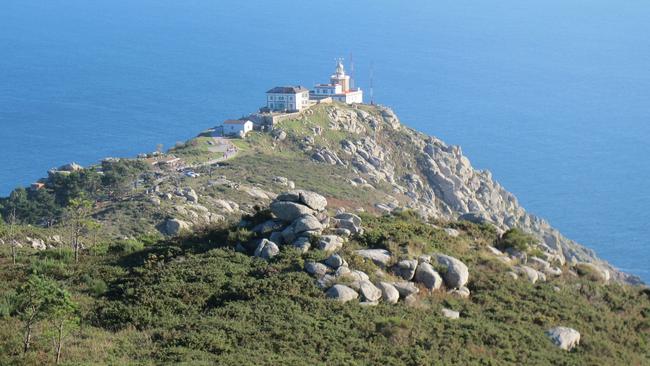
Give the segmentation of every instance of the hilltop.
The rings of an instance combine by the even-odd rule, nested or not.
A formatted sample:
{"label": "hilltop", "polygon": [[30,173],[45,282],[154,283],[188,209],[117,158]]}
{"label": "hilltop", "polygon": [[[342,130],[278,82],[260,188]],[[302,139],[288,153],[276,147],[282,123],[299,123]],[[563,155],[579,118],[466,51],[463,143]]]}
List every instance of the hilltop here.
{"label": "hilltop", "polygon": [[[205,363],[376,364],[472,363],[523,364],[646,363],[650,308],[647,289],[635,285],[639,279],[619,271],[520,206],[516,198],[496,182],[488,171],[475,170],[460,149],[404,126],[388,107],[335,104],[317,105],[275,125],[271,132],[251,131],[245,139],[218,139],[210,129],[164,153],[158,152],[131,159],[109,159],[87,169],[71,164],[53,172],[35,189],[14,191],[0,206],[7,223],[0,231],[14,233],[11,242],[20,244],[16,266],[3,250],[2,335],[3,364],[14,362],[19,355],[21,325],[14,301],[27,277],[34,273],[53,279],[67,288],[78,304],[83,325],[71,342],[70,362],[136,363],[183,362]],[[580,343],[570,353],[556,347],[545,333],[560,325],[580,331]],[[78,235],[81,259],[75,263],[70,247],[71,228],[81,214],[95,224]],[[37,339],[29,363],[49,358],[47,342]],[[85,213],[77,205],[78,196],[91,202]]]}

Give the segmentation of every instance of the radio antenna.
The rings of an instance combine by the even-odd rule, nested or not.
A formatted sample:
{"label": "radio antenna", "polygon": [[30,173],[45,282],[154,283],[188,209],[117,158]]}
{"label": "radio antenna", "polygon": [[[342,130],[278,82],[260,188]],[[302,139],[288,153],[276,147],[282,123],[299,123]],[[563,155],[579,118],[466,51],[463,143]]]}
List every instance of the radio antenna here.
{"label": "radio antenna", "polygon": [[353,90],[354,90],[354,80],[355,82],[354,73],[354,63],[351,51],[349,55],[350,71],[350,89]]}
{"label": "radio antenna", "polygon": [[371,62],[370,69],[370,89],[369,87],[370,95],[370,104],[373,105],[374,105],[374,64],[375,63]]}

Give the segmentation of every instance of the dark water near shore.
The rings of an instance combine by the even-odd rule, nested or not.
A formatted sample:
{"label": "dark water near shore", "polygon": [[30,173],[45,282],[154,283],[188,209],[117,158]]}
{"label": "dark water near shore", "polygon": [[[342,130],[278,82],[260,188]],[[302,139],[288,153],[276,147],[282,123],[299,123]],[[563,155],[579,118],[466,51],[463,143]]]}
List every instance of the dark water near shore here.
{"label": "dark water near shore", "polygon": [[126,156],[155,149],[157,143],[169,146],[227,118],[238,117],[257,108],[264,102],[263,92],[273,85],[300,83],[308,86],[327,79],[336,57],[354,55],[357,85],[368,90],[370,67],[374,65],[376,101],[393,107],[404,123],[462,147],[476,167],[486,168],[532,212],[546,218],[568,236],[592,248],[616,266],[650,280],[650,162],[650,2],[639,0],[610,1],[556,0],[534,3],[514,1],[330,1],[326,2],[169,0],[47,1],[3,0],[0,6],[0,154],[3,164],[0,174],[0,194],[6,194],[18,184],[26,185],[43,175],[47,169],[71,161],[87,164],[107,156]]}

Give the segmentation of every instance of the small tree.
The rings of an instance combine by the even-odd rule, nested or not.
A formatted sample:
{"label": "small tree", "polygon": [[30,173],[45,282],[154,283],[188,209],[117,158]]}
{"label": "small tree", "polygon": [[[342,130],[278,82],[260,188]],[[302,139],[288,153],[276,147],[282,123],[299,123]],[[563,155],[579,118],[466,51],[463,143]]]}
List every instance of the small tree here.
{"label": "small tree", "polygon": [[9,244],[11,249],[12,261],[13,265],[16,265],[17,259],[17,248],[19,244],[17,240],[16,233],[16,224],[17,220],[16,215],[16,210],[14,207],[9,215],[8,226],[5,237]]}
{"label": "small tree", "polygon": [[66,213],[67,224],[70,231],[70,235],[71,245],[74,252],[75,262],[78,262],[79,258],[79,254],[82,245],[81,240],[93,225],[93,221],[90,216],[93,207],[93,203],[82,196],[71,200]]}
{"label": "small tree", "polygon": [[23,286],[20,287],[17,293],[17,301],[16,312],[20,318],[24,323],[23,346],[23,354],[27,353],[30,349],[35,325],[42,320],[49,320],[54,326],[54,334],[53,338],[56,354],[57,365],[60,361],[64,338],[71,327],[76,324],[78,318],[76,314],[77,308],[76,304],[72,301],[69,293],[58,285],[55,281],[39,275],[32,275]]}
{"label": "small tree", "polygon": [[17,312],[20,318],[24,323],[23,349],[23,353],[27,353],[30,348],[32,339],[33,329],[37,322],[47,317],[50,305],[54,300],[56,296],[57,285],[52,281],[37,275],[32,275],[24,285],[19,288],[17,295]]}
{"label": "small tree", "polygon": [[77,327],[79,319],[77,312],[77,305],[72,301],[68,292],[63,289],[57,289],[56,301],[53,301],[48,308],[47,316],[53,327],[53,333],[52,338],[56,356],[55,361],[56,365],[60,363],[64,341],[71,331]]}

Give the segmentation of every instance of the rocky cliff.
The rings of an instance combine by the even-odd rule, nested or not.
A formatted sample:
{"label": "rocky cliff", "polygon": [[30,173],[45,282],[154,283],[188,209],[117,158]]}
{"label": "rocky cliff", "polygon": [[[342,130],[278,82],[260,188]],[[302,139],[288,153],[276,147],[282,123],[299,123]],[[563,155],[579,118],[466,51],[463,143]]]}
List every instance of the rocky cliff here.
{"label": "rocky cliff", "polygon": [[[504,231],[516,227],[533,234],[539,239],[539,248],[543,250],[547,259],[556,259],[562,262],[591,262],[602,268],[605,276],[628,282],[638,282],[638,278],[618,271],[597,257],[593,251],[565,237],[544,220],[526,211],[518,202],[515,196],[495,181],[489,171],[474,169],[468,158],[464,156],[460,147],[449,145],[434,137],[423,134],[401,124],[397,116],[388,107],[352,107],[337,105],[324,107],[325,120],[318,124],[317,112],[307,111],[300,122],[308,127],[304,135],[298,132],[289,133],[289,138],[299,142],[302,150],[315,161],[325,164],[342,166],[352,173],[349,184],[373,189],[388,185],[383,202],[375,202],[374,207],[382,211],[390,211],[400,208],[408,208],[416,210],[424,216],[452,220],[461,219],[478,223],[487,222]],[[283,126],[278,125],[274,136],[284,135]],[[340,134],[328,134],[327,130],[344,132],[346,136],[342,139]]]}

